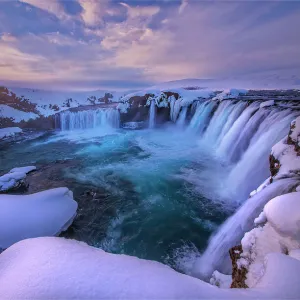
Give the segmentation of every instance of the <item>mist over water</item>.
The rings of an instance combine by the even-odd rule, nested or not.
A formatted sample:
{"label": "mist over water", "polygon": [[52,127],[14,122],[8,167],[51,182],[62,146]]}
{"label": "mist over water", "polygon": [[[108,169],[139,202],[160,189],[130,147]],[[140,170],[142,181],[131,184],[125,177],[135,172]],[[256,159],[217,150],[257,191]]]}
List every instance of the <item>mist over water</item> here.
{"label": "mist over water", "polygon": [[[218,233],[216,233],[221,224],[236,211],[239,206],[246,201],[250,192],[269,176],[268,157],[272,146],[287,134],[290,122],[298,114],[289,109],[260,108],[258,103],[248,104],[244,102],[224,101],[220,103],[208,101],[200,101],[194,102],[190,111],[185,107],[177,107],[176,101],[171,102],[171,118],[176,124],[157,128],[155,123],[156,111],[155,102],[152,100],[149,111],[149,129],[131,131],[118,128],[120,121],[118,112],[114,110],[63,113],[60,117],[61,131],[44,135],[39,138],[12,145],[5,153],[5,162],[0,167],[3,172],[17,166],[33,165],[55,167],[59,160],[64,160],[59,172],[50,176],[48,182],[54,179],[74,191],[74,195],[79,204],[78,215],[70,229],[63,236],[74,238],[113,253],[122,253],[163,262],[182,272],[190,274],[209,272],[212,266],[217,268],[216,257],[225,258],[225,254],[210,249],[226,247],[236,241],[238,234],[235,234],[231,224],[238,226],[242,220],[250,220],[266,199],[261,200],[246,212],[242,213]],[[199,272],[195,272],[195,262]],[[209,265],[202,262],[210,260]],[[228,234],[228,227],[233,234]],[[202,259],[201,255],[207,249]],[[209,243],[209,239],[215,236]],[[248,211],[252,212],[250,217]]]}

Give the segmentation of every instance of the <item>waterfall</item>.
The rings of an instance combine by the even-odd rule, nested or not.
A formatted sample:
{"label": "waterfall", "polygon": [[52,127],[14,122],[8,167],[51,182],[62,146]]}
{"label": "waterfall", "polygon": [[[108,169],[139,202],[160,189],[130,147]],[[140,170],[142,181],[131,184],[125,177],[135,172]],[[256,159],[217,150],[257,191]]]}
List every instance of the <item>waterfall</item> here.
{"label": "waterfall", "polygon": [[263,209],[264,205],[274,197],[290,192],[299,182],[299,180],[290,178],[288,179],[282,179],[269,185],[262,191],[246,201],[238,210],[238,211],[225,222],[218,231],[216,235],[212,237],[206,250],[200,258],[196,262],[194,266],[193,275],[200,278],[207,280],[209,279],[214,270],[218,270],[223,273],[230,274],[231,264],[228,251],[234,246],[239,244],[245,232],[246,232],[252,229],[254,225],[253,223],[255,219]]}
{"label": "waterfall", "polygon": [[238,139],[239,135],[242,131],[253,114],[254,113],[258,110],[259,106],[260,105],[254,102],[250,106],[245,109],[241,115],[233,124],[222,140],[217,152],[220,156],[227,156],[232,146],[237,139]]}
{"label": "waterfall", "polygon": [[200,104],[197,108],[195,113],[189,125],[188,130],[196,132],[200,134],[204,132],[208,124],[213,111],[216,108],[217,104],[215,101],[205,101]]}
{"label": "waterfall", "polygon": [[214,270],[218,270],[224,273],[230,273],[231,267],[228,251],[232,247],[240,243],[244,233],[252,229],[254,220],[259,214],[267,202],[277,196],[289,192],[299,183],[299,179],[292,178],[284,179],[274,182],[259,193],[247,200],[250,192],[258,187],[269,176],[269,157],[272,146],[288,134],[290,122],[298,116],[300,112],[287,107],[283,108],[276,106],[260,108],[260,102],[256,101],[250,103],[239,101],[226,100],[217,104],[213,101],[204,101],[192,106],[194,113],[187,130],[196,132],[202,142],[211,145],[216,157],[229,166],[229,173],[223,184],[224,187],[220,193],[223,198],[233,202],[237,206],[244,203],[220,228],[210,241],[208,247],[201,257],[195,263],[193,272],[196,277],[208,280]]}
{"label": "waterfall", "polygon": [[176,123],[176,125],[181,126],[179,127],[183,127],[185,124],[185,123],[187,112],[188,107],[184,106],[186,107],[182,107],[182,109],[179,115],[179,117]]}
{"label": "waterfall", "polygon": [[67,111],[60,113],[60,129],[64,131],[67,130],[88,129],[102,127],[109,127],[118,128],[120,124],[120,118],[119,111],[114,109],[99,109],[95,110],[90,110],[73,112]]}
{"label": "waterfall", "polygon": [[150,105],[149,118],[149,128],[152,129],[155,127],[156,115],[156,109],[155,102],[156,101],[152,100]]}

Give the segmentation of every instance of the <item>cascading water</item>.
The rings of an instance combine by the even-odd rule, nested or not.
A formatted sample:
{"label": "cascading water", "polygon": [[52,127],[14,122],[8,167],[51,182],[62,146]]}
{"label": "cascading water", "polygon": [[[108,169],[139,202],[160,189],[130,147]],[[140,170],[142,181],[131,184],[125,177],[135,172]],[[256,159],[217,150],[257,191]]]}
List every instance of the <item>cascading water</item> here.
{"label": "cascading water", "polygon": [[208,124],[213,111],[217,105],[217,103],[213,101],[205,101],[198,106],[194,115],[189,125],[188,130],[196,132],[200,134],[204,132]]}
{"label": "cascading water", "polygon": [[72,112],[68,111],[60,113],[60,129],[64,131],[66,130],[89,129],[101,127],[106,127],[119,128],[120,122],[120,115],[118,110],[112,109],[99,109],[95,110],[91,110]]}
{"label": "cascading water", "polygon": [[[249,105],[242,101],[235,103],[229,100],[221,102],[215,110],[215,103],[207,101],[198,104],[188,128],[198,133],[203,144],[208,143],[213,146],[216,155],[229,166],[231,170],[228,177],[223,184],[223,188],[220,192],[221,196],[237,205],[244,202],[243,206],[230,218],[224,224],[211,240],[207,249],[196,263],[192,272],[197,277],[208,279],[215,269],[229,274],[231,267],[228,252],[230,248],[238,244],[246,231],[253,229],[253,222],[268,201],[277,196],[291,191],[298,181],[294,179],[284,179],[274,183],[261,192],[245,202],[250,192],[269,176],[269,164],[268,159],[272,146],[287,134],[290,122],[297,117],[300,113],[287,108],[283,110],[275,106],[261,109],[258,102],[253,102]],[[213,116],[209,119],[213,112]]]}
{"label": "cascading water", "polygon": [[224,223],[218,231],[216,235],[212,237],[206,250],[200,258],[196,262],[194,266],[193,273],[194,276],[207,280],[209,279],[214,270],[218,270],[223,273],[230,274],[231,264],[228,251],[234,246],[239,244],[245,232],[246,232],[252,229],[254,220],[262,210],[265,204],[273,198],[282,194],[290,192],[300,181],[296,179],[282,179],[268,186],[263,190],[247,201],[244,204],[237,212]]}
{"label": "cascading water", "polygon": [[186,124],[185,123],[187,112],[188,107],[184,106],[186,107],[182,107],[182,109],[180,113],[179,117],[176,123],[177,126],[182,127]]}
{"label": "cascading water", "polygon": [[156,109],[155,102],[156,101],[152,100],[150,105],[149,116],[149,128],[152,129],[155,127],[156,119]]}

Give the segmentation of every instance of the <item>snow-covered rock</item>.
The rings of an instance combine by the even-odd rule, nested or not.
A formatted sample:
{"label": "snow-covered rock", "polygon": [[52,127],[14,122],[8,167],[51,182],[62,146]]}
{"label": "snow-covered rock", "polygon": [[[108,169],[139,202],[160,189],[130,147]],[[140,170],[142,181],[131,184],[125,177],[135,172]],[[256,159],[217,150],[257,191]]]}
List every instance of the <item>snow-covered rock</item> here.
{"label": "snow-covered rock", "polygon": [[25,183],[26,174],[35,170],[36,170],[36,166],[26,166],[28,167],[14,168],[11,170],[6,174],[0,177],[0,192],[6,192],[12,189],[16,189],[26,184]]}
{"label": "snow-covered rock", "polygon": [[265,273],[265,260],[268,254],[273,253],[289,254],[292,257],[298,259],[300,244],[300,192],[295,192],[276,197],[266,204],[263,211],[255,221],[256,225],[264,223],[266,224],[262,227],[258,227],[246,233],[242,241],[242,251],[241,258],[239,261],[240,268],[242,267],[247,268],[246,283],[249,288],[257,286],[258,282],[262,279]]}
{"label": "snow-covered rock", "polygon": [[47,236],[54,236],[67,229],[75,217],[77,208],[77,202],[74,201],[72,192],[66,188],[57,188],[29,195],[0,195],[0,248],[4,249],[19,241],[27,238]]}
{"label": "snow-covered rock", "polygon": [[260,108],[267,107],[271,106],[275,104],[275,101],[274,100],[270,100],[268,101],[263,102],[260,104]]}
{"label": "snow-covered rock", "polygon": [[268,221],[271,225],[280,235],[289,237],[294,238],[300,241],[300,192],[295,192],[276,197],[264,206],[264,212],[266,217]]}
{"label": "snow-covered rock", "polygon": [[221,101],[227,99],[231,99],[236,98],[241,95],[245,94],[249,91],[245,89],[237,89],[231,88],[233,89],[226,89],[214,97],[213,100],[219,100]]}
{"label": "snow-covered rock", "polygon": [[210,280],[210,284],[214,285],[220,288],[230,288],[232,281],[232,276],[230,275],[226,275],[221,273],[217,271],[214,271]]}
{"label": "snow-covered rock", "polygon": [[291,129],[289,135],[276,144],[272,149],[271,156],[271,167],[272,175],[274,179],[279,179],[285,177],[289,177],[300,174],[300,129],[300,117],[299,117],[291,123]]}
{"label": "snow-covered rock", "polygon": [[17,123],[23,120],[26,121],[27,121],[30,119],[35,119],[39,117],[38,115],[32,112],[26,112],[21,110],[15,109],[7,105],[4,105],[0,104],[0,117],[11,118]]}
{"label": "snow-covered rock", "polygon": [[0,139],[1,139],[9,137],[14,136],[14,135],[22,132],[22,131],[23,130],[18,127],[8,127],[6,128],[0,128]]}
{"label": "snow-covered rock", "polygon": [[27,174],[35,170],[36,170],[36,166],[27,166],[25,167],[18,167],[11,169],[9,173],[20,172]]}

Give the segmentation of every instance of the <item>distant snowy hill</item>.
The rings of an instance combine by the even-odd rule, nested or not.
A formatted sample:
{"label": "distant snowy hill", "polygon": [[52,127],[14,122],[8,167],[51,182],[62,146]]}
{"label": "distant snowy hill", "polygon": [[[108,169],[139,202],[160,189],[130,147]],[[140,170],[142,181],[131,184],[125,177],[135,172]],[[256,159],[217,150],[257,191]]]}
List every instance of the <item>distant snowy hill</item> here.
{"label": "distant snowy hill", "polygon": [[49,91],[33,89],[19,88],[12,88],[0,87],[0,118],[6,118],[8,121],[19,122],[23,120],[27,121],[30,119],[36,119],[39,117],[47,117],[56,113],[70,108],[89,105],[103,104],[113,102],[118,102],[120,98],[127,93],[121,92],[114,92],[98,90],[99,91],[85,92],[67,92]]}
{"label": "distant snowy hill", "polygon": [[157,84],[148,89],[154,89],[187,88],[187,87],[192,88],[192,87],[203,88],[218,89],[220,90],[232,88],[261,90],[262,89],[300,89],[300,80],[297,76],[287,77],[282,77],[276,74],[265,76],[257,76],[250,79],[240,76],[237,78],[210,79],[186,79],[166,82]]}

